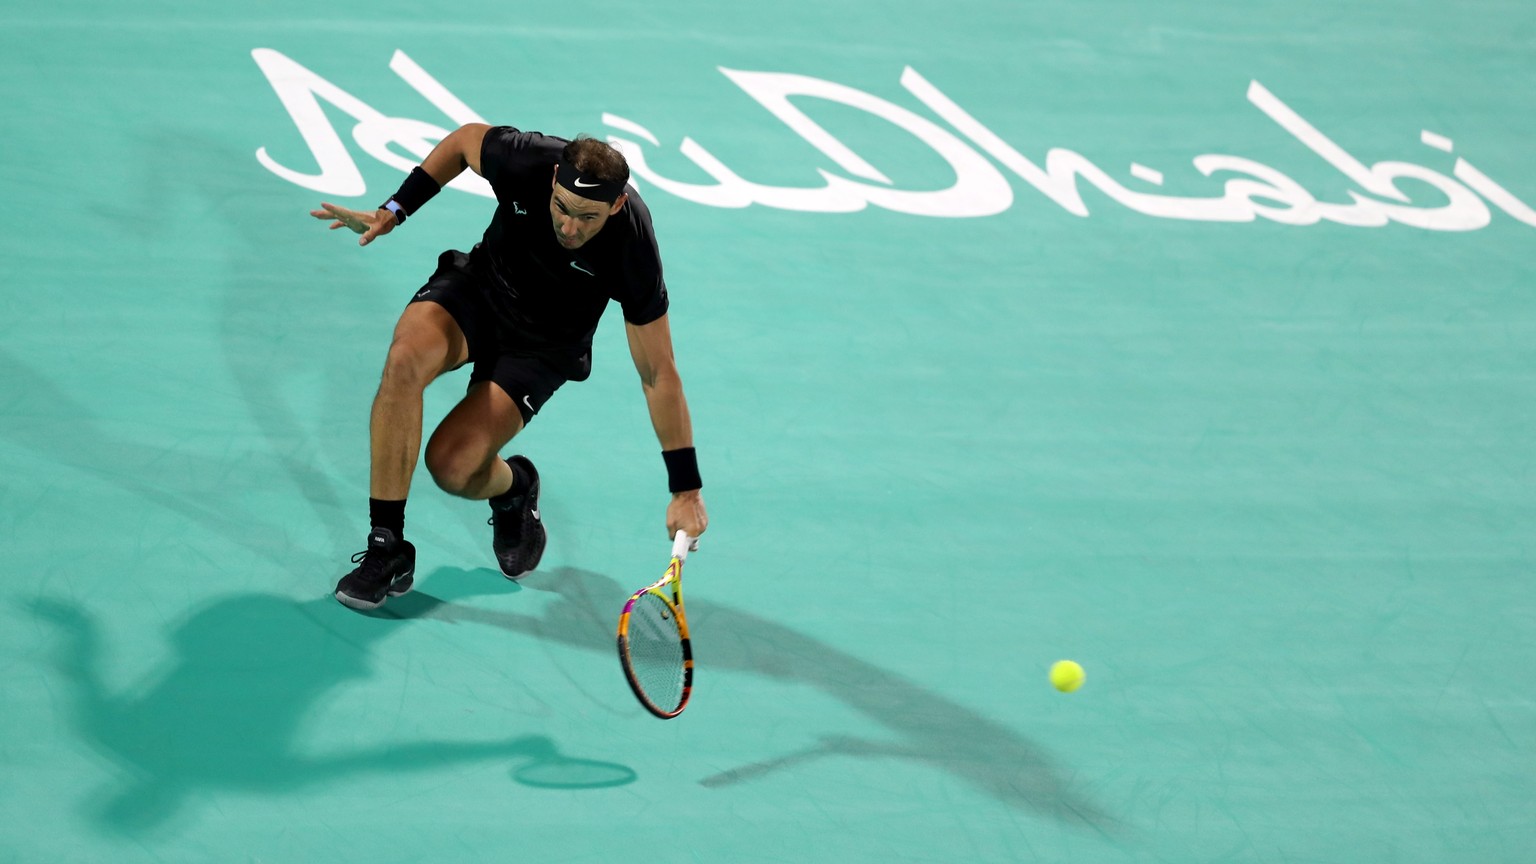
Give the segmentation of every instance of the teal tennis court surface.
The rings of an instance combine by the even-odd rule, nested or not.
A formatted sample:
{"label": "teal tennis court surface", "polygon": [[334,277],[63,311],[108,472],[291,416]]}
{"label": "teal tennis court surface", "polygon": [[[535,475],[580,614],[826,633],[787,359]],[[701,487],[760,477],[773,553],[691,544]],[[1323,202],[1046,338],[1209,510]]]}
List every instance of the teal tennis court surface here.
{"label": "teal tennis court surface", "polygon": [[[0,862],[39,862],[1194,862],[1515,864],[1536,858],[1536,445],[1536,14],[1526,3],[871,3],[516,5],[111,4],[83,1],[0,9],[4,193],[0,294],[0,669]],[[320,201],[374,207],[444,132],[475,119],[619,142],[655,219],[712,524],[687,572],[698,680],[688,712],[666,723],[643,713],[620,675],[612,634],[623,599],[666,567],[666,478],[615,309],[598,332],[592,380],[564,387],[512,447],[539,463],[551,546],[538,571],[516,586],[496,571],[484,505],[447,497],[418,471],[405,527],[418,549],[417,590],[363,616],[330,598],[368,531],[368,409],[396,316],[445,248],[469,248],[494,204],[467,182],[366,250],[307,216]],[[1082,690],[1056,693],[1045,671],[1063,657],[1087,668]],[[427,391],[429,425],[463,393],[463,371]]]}

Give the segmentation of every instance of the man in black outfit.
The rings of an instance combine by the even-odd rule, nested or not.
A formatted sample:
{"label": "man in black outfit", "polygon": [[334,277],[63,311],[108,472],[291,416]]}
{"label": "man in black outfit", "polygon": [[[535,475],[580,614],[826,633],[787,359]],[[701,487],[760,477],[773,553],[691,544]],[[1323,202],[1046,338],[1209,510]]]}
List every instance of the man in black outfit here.
{"label": "man in black outfit", "polygon": [[665,513],[668,537],[680,529],[698,537],[708,522],[693,445],[690,418],[673,354],[665,284],[649,212],[628,181],[628,166],[620,152],[595,138],[566,139],[504,127],[470,124],[453,131],[411,172],[395,195],[373,213],[324,204],[310,215],[358,233],[364,246],[411,218],[431,197],[468,167],[486,179],[496,194],[497,210],[482,239],[469,253],[444,251],[432,276],[411,300],[397,323],[371,414],[370,532],[365,550],[352,558],[358,566],[339,581],[335,597],[352,609],[373,609],[411,589],[416,551],[403,537],[405,501],[421,444],[424,388],[437,377],[473,361],[467,394],[438,426],[427,443],[425,462],[437,486],[455,496],[490,501],[494,551],[504,575],[515,580],[537,567],[547,537],[538,511],[539,475],[531,461],[519,454],[503,460],[498,454],[565,381],[588,378],[593,334],[609,300],[619,301],[625,319],[628,341],[666,465],[672,497]]}

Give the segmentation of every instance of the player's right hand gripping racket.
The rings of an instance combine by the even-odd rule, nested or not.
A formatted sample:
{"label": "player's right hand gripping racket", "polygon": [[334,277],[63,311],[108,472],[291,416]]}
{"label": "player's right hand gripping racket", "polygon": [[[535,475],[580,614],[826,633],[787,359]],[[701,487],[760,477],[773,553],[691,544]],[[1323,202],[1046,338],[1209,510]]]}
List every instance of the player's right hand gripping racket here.
{"label": "player's right hand gripping racket", "polygon": [[644,708],[658,718],[669,719],[680,715],[689,700],[693,676],[693,661],[680,584],[684,562],[689,551],[697,547],[697,542],[680,529],[675,537],[669,566],[661,579],[633,594],[624,606],[618,622],[617,645],[624,673],[631,689]]}

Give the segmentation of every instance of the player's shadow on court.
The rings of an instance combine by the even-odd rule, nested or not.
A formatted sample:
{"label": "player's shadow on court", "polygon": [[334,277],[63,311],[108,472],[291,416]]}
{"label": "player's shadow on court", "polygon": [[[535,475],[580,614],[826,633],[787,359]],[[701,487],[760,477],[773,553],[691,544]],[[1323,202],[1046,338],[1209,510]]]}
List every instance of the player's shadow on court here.
{"label": "player's shadow on court", "polygon": [[[810,686],[847,705],[886,730],[895,740],[873,741],[847,737],[825,737],[813,747],[700,779],[703,787],[716,788],[746,782],[824,756],[912,760],[947,772],[996,800],[1108,833],[1120,830],[1118,821],[1068,786],[1058,770],[1038,747],[1012,730],[893,673],[788,628],[748,612],[700,599],[696,593],[688,604],[697,660],[706,675],[721,669],[752,673]],[[603,653],[612,653],[615,611],[628,592],[608,576],[568,567],[529,577],[523,584],[530,589],[555,593],[560,598],[535,617],[451,602],[464,575],[439,570],[422,585],[439,596],[412,592],[412,616],[490,625]]]}
{"label": "player's shadow on court", "polygon": [[440,770],[458,763],[511,760],[512,779],[530,787],[583,788],[622,785],[636,779],[633,770],[621,764],[568,757],[544,735],[520,735],[485,741],[396,740],[372,710],[332,721],[355,724],[355,739],[376,742],[345,752],[306,752],[301,744],[301,727],[328,693],[344,683],[372,677],[376,643],[407,622],[385,616],[359,616],[327,598],[301,602],[275,595],[249,593],[226,597],[196,610],[172,627],[172,658],[140,685],[109,687],[101,668],[107,647],[91,614],[76,604],[50,599],[34,600],[31,613],[53,625],[61,638],[57,667],[68,687],[69,721],[82,741],[120,768],[121,780],[86,803],[93,820],[109,831],[138,835],[171,823],[187,802],[220,790],[278,794],[361,775]]}

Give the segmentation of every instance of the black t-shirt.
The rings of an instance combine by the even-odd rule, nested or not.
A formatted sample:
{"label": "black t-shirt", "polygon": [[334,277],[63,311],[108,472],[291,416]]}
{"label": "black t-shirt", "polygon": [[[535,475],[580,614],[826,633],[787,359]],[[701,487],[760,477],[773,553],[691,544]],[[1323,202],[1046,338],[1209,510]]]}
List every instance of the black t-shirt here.
{"label": "black t-shirt", "polygon": [[626,188],[627,202],[590,240],[577,249],[566,249],[558,243],[550,206],[553,171],[567,140],[501,125],[487,130],[481,151],[481,173],[494,190],[498,206],[482,240],[471,253],[471,261],[487,284],[487,296],[504,330],[510,330],[505,348],[588,365],[594,331],[610,299],[619,302],[627,322],[640,326],[659,319],[668,310],[668,299],[649,211],[632,186]]}

